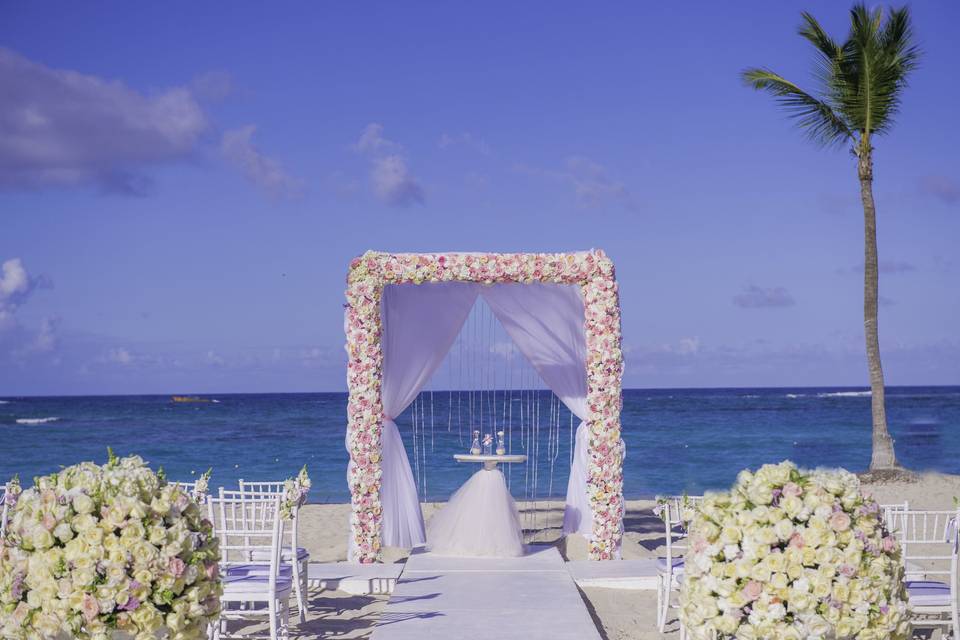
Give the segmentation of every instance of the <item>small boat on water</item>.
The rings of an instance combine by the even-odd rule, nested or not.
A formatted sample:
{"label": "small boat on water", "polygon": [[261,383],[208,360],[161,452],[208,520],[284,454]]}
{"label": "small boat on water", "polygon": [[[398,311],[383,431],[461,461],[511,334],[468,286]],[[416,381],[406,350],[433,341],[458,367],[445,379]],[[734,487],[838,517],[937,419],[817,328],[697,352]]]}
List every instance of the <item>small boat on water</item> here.
{"label": "small boat on water", "polygon": [[213,401],[211,399],[194,396],[172,396],[170,401],[177,403],[209,403]]}

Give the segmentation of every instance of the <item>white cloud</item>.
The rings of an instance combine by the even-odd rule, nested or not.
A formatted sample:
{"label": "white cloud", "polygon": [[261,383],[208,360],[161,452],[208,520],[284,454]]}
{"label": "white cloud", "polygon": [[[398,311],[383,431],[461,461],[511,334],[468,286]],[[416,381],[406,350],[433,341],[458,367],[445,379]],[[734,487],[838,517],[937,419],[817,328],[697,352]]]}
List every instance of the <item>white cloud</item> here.
{"label": "white cloud", "polygon": [[750,285],[744,289],[743,293],[733,296],[733,303],[738,307],[751,309],[756,308],[768,308],[787,307],[795,305],[795,301],[792,296],[785,288],[780,286],[768,288],[764,288],[754,285]]}
{"label": "white cloud", "polygon": [[[880,259],[878,262],[878,273],[886,275],[902,274],[916,271],[917,267],[912,263],[906,261],[885,259]],[[837,273],[842,275],[847,274],[863,274],[864,270],[864,263],[860,262],[849,269],[837,268]]]}
{"label": "white cloud", "polygon": [[454,135],[443,133],[438,142],[438,147],[442,150],[447,150],[454,147],[461,146],[471,149],[483,155],[491,155],[492,151],[486,141],[468,132],[464,132],[459,134]]}
{"label": "white cloud", "polygon": [[99,361],[116,364],[123,366],[127,366],[133,363],[134,357],[126,348],[110,348]]}
{"label": "white cloud", "polygon": [[957,181],[942,175],[931,175],[922,179],[920,185],[921,191],[937,198],[946,204],[955,204],[960,202],[960,185]]}
{"label": "white cloud", "polygon": [[570,156],[565,161],[565,168],[561,170],[544,169],[523,164],[514,164],[514,171],[544,178],[561,183],[567,188],[572,190],[576,202],[579,206],[587,208],[602,208],[615,204],[631,211],[636,211],[640,209],[633,195],[622,182],[614,178],[607,167],[586,157],[580,156]]}
{"label": "white cloud", "polygon": [[375,153],[388,152],[399,148],[398,144],[383,137],[383,126],[378,123],[370,123],[364,129],[354,147],[357,152],[366,154]]}
{"label": "white cloud", "polygon": [[676,351],[681,354],[695,354],[699,352],[700,348],[700,341],[698,337],[686,337],[680,339]]}
{"label": "white cloud", "polygon": [[423,204],[425,200],[424,190],[411,173],[403,157],[396,155],[391,155],[374,159],[371,174],[371,180],[376,194],[379,199],[387,204],[398,206],[408,206],[414,204]]}
{"label": "white cloud", "polygon": [[226,364],[225,359],[214,350],[208,350],[204,355],[203,359],[204,363],[213,366],[222,366]]}
{"label": "white cloud", "polygon": [[4,261],[0,267],[0,331],[17,326],[16,312],[30,297],[37,289],[52,286],[50,280],[44,276],[32,277],[27,271],[20,258],[14,258]]}
{"label": "white cloud", "polygon": [[383,137],[383,126],[375,122],[366,126],[359,139],[353,146],[355,151],[368,157],[370,164],[370,181],[377,198],[388,205],[404,207],[425,202],[425,191],[410,169],[401,145]]}
{"label": "white cloud", "polygon": [[302,187],[302,183],[287,174],[278,161],[263,154],[253,143],[252,139],[257,126],[250,124],[242,127],[224,132],[221,142],[221,152],[228,161],[242,171],[253,183],[278,196],[289,196],[296,195]]}
{"label": "white cloud", "polygon": [[141,172],[145,167],[185,158],[194,152],[201,137],[209,128],[208,119],[189,88],[177,86],[151,94],[141,93],[119,82],[67,70],[55,69],[29,60],[10,50],[0,48],[0,113],[5,114],[0,120],[0,186],[23,188],[93,184],[105,190],[131,194],[143,194],[149,185],[149,179]]}

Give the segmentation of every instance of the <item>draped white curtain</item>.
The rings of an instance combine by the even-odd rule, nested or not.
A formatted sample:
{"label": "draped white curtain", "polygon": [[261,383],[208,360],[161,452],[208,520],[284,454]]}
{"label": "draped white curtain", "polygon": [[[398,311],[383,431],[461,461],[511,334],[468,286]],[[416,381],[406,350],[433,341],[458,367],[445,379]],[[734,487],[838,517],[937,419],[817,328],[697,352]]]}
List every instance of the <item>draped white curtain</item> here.
{"label": "draped white curtain", "polygon": [[[471,283],[390,284],[384,287],[381,309],[382,326],[383,376],[381,393],[384,415],[381,437],[382,454],[381,467],[382,471],[380,497],[382,508],[381,541],[383,545],[408,548],[425,543],[424,524],[415,482],[401,437],[394,419],[399,416],[416,397],[446,356],[465,321],[478,295],[478,285]],[[352,536],[348,556],[354,558]]]}
{"label": "draped white curtain", "polygon": [[584,329],[585,315],[581,289],[578,285],[539,284],[504,284],[483,288],[482,294],[510,337],[538,372],[544,382],[581,421],[576,431],[575,446],[568,484],[563,526],[564,533],[592,534],[593,515],[587,490],[588,429],[585,422],[587,415],[586,347]]}

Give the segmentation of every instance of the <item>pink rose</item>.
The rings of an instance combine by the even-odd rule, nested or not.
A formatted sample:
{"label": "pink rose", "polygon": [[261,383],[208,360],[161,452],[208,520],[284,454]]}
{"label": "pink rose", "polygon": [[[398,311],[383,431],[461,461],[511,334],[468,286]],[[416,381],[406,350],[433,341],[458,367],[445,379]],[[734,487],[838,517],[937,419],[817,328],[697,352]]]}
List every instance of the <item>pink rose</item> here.
{"label": "pink rose", "polygon": [[179,578],[187,568],[187,563],[175,556],[170,558],[170,562],[166,567],[175,578]]}
{"label": "pink rose", "polygon": [[802,534],[798,533],[794,533],[789,540],[788,547],[792,548],[801,549],[805,546],[805,542]]}
{"label": "pink rose", "polygon": [[782,495],[788,497],[797,497],[801,495],[803,491],[801,487],[795,483],[789,482],[783,486],[782,491]]}
{"label": "pink rose", "polygon": [[847,530],[850,528],[851,522],[850,516],[841,511],[837,511],[830,516],[829,523],[834,530],[838,532],[842,532]]}
{"label": "pink rose", "polygon": [[744,587],[742,591],[742,595],[746,600],[751,602],[759,598],[762,592],[762,586],[760,582],[751,579]]}
{"label": "pink rose", "polygon": [[100,611],[98,602],[92,594],[87,593],[83,596],[81,608],[83,616],[87,622],[91,622],[95,620]]}
{"label": "pink rose", "polygon": [[883,551],[888,553],[893,551],[896,546],[896,540],[889,536],[885,536],[882,540],[882,545]]}

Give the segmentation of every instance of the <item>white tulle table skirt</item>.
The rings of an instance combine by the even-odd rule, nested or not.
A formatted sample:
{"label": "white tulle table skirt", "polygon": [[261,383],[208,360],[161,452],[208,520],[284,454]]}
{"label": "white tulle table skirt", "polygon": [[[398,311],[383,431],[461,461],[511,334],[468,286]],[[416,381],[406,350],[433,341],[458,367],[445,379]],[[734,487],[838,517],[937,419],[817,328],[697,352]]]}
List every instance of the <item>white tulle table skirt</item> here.
{"label": "white tulle table skirt", "polygon": [[459,489],[451,497],[448,503],[431,518],[427,526],[427,544],[430,551],[441,555],[503,557],[518,557],[524,554],[523,537],[516,505],[508,489],[502,472],[496,468],[479,470]]}

